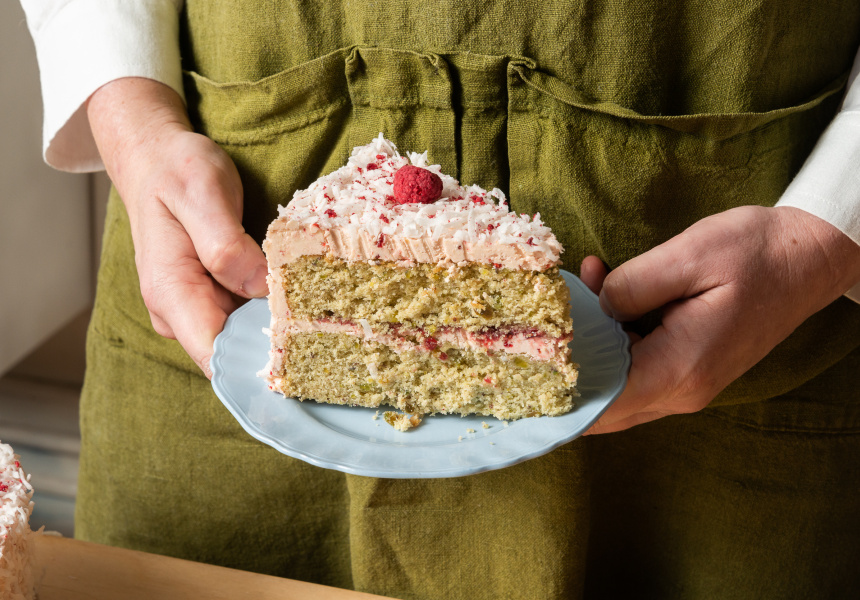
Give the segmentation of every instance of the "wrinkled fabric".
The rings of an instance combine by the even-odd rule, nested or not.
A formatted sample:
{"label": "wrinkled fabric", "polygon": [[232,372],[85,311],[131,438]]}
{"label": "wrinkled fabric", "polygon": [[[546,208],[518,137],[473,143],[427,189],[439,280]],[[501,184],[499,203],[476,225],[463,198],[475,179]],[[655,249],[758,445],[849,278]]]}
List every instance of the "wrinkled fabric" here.
{"label": "wrinkled fabric", "polygon": [[[281,455],[244,433],[179,346],[154,334],[137,286],[127,218],[116,194],[111,199],[97,303],[88,344],[89,369],[82,409],[83,446],[77,533],[81,538],[403,598],[573,598],[577,597],[734,598],[834,596],[860,586],[855,566],[860,558],[856,495],[860,481],[849,466],[860,457],[860,412],[855,380],[860,364],[860,307],[842,298],[815,316],[699,414],[666,418],[622,433],[577,440],[549,454],[501,471],[448,480],[387,480],[341,475]],[[403,150],[428,151],[429,159],[464,182],[503,188],[516,212],[540,213],[565,246],[564,267],[575,271],[584,255],[597,254],[612,268],[658,244],[707,215],[745,204],[774,205],[834,112],[860,37],[860,7],[856,3],[772,2],[470,2],[317,3],[284,1],[264,4],[187,1],[182,38],[189,112],[196,128],[218,142],[237,163],[245,192],[244,226],[257,240],[292,193],[343,164],[352,149],[382,132]],[[637,325],[643,333],[655,324],[654,314]]]}

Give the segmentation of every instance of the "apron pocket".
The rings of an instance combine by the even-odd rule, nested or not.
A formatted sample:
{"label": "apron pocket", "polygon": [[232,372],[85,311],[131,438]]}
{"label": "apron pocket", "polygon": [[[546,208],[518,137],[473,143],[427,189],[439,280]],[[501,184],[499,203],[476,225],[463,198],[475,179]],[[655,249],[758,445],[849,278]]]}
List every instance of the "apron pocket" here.
{"label": "apron pocket", "polygon": [[669,239],[703,217],[741,205],[773,205],[799,168],[836,109],[846,78],[841,76],[808,102],[763,113],[672,115],[644,115],[611,103],[594,101],[581,91],[536,69],[532,60],[512,60],[508,66],[509,124],[508,132],[511,203],[518,212],[540,212],[565,247],[564,261],[567,268],[577,268],[584,255],[596,254],[613,267]]}
{"label": "apron pocket", "polygon": [[323,172],[330,172],[342,165],[351,150],[344,136],[352,111],[344,65],[349,50],[342,49],[257,81],[218,83],[192,72],[186,73],[185,84],[189,113],[195,130],[213,139],[228,153],[236,165],[242,180],[244,196],[243,224],[250,235],[261,242],[269,224],[277,215],[277,204],[287,204],[295,190],[306,187]]}
{"label": "apron pocket", "polygon": [[348,107],[349,95],[344,69],[344,62],[349,52],[348,48],[339,50],[257,81],[245,82],[218,83],[194,72],[185,72],[185,85],[190,114],[197,130],[221,144],[233,145],[254,144],[267,138],[294,131],[324,120]]}
{"label": "apron pocket", "polygon": [[344,165],[354,146],[367,144],[381,132],[403,151],[428,151],[434,162],[456,177],[458,167],[454,111],[452,107],[452,78],[446,61],[438,55],[373,47],[348,47],[257,81],[217,83],[195,72],[186,73],[185,79],[189,113],[196,130],[211,138],[224,148],[236,164],[243,182],[245,202],[244,226],[256,240],[262,240],[268,225],[277,215],[277,204],[287,204],[296,190],[305,188],[322,174],[331,172]]}
{"label": "apron pocket", "polygon": [[373,47],[356,47],[350,52],[345,65],[353,109],[348,138],[352,146],[364,145],[381,132],[395,143],[402,154],[408,151],[422,152],[426,150],[432,163],[441,165],[443,171],[457,178],[457,153],[455,145],[455,117],[452,105],[452,76],[447,62],[440,55]]}

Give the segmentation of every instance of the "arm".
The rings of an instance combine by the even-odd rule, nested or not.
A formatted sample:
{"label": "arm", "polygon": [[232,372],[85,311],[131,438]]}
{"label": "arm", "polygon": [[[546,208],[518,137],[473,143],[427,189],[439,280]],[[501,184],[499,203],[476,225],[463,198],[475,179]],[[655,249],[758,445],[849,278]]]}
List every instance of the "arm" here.
{"label": "arm", "polygon": [[[776,205],[799,208],[830,223],[860,245],[860,143],[860,52],[859,50],[849,79],[847,92],[841,109],[820,139],[803,167]],[[846,295],[860,303],[860,281]]]}
{"label": "arm", "polygon": [[242,186],[234,165],[216,143],[191,131],[183,102],[178,37],[178,18],[181,0],[54,0],[48,1],[22,0],[40,64],[45,109],[44,146],[45,160],[54,167],[71,171],[106,170],[121,195],[129,216],[142,294],[156,332],[178,340],[207,376],[214,338],[242,298],[266,295],[265,262],[261,249],[242,229]]}
{"label": "arm", "polygon": [[241,227],[243,199],[241,182],[236,168],[225,152],[208,138],[192,131],[180,96],[167,86],[144,78],[124,78],[109,83],[95,92],[88,102],[87,113],[97,147],[110,176],[122,198],[129,217],[142,295],[156,333],[177,340],[208,377],[215,336],[220,332],[227,317],[241,302],[240,298],[261,297],[267,294],[265,258],[259,246]]}
{"label": "arm", "polygon": [[57,169],[75,172],[104,170],[87,117],[85,106],[86,100],[104,84],[122,77],[145,77],[165,84],[182,96],[182,75],[179,50],[179,14],[183,0],[21,0],[35,45],[40,69],[44,108],[43,152],[46,162]]}

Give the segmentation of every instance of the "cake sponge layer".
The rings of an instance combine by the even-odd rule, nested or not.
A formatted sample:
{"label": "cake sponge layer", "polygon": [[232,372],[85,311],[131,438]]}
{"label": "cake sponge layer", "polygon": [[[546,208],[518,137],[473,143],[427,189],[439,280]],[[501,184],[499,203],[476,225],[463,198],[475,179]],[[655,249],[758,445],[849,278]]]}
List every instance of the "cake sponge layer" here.
{"label": "cake sponge layer", "polygon": [[501,269],[480,265],[444,268],[433,264],[417,264],[409,268],[390,263],[349,263],[330,256],[306,256],[281,267],[278,277],[287,297],[292,318],[309,320],[331,318],[355,321],[364,320],[375,329],[384,330],[393,324],[419,328],[456,326],[471,331],[515,325],[534,329],[552,336],[562,336],[571,333],[569,313],[569,292],[556,267],[543,272]]}
{"label": "cake sponge layer", "polygon": [[494,416],[500,419],[515,419],[543,414],[552,416],[566,413],[573,407],[574,387],[577,375],[575,364],[558,365],[518,356],[496,356],[462,349],[441,347],[435,352],[410,351],[398,353],[379,343],[363,341],[351,334],[317,333],[295,333],[287,337],[278,371],[271,375],[275,388],[287,396],[329,403],[376,407],[388,405],[413,414],[454,413]]}

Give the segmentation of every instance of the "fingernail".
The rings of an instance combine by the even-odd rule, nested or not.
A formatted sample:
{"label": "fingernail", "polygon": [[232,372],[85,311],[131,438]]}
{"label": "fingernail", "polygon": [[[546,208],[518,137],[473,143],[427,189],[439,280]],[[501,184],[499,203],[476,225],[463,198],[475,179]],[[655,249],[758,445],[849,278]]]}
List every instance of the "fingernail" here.
{"label": "fingernail", "polygon": [[200,364],[201,369],[206,377],[211,381],[213,377],[213,373],[211,369],[211,361],[210,363],[211,356],[203,359],[201,366]]}
{"label": "fingernail", "polygon": [[253,273],[242,285],[242,290],[250,297],[265,297],[268,293],[268,287],[266,279],[267,271],[267,267],[262,265],[257,267]]}
{"label": "fingernail", "polygon": [[599,299],[599,304],[604,313],[614,318],[612,308],[609,303],[605,298],[605,294],[601,292],[598,297]]}

